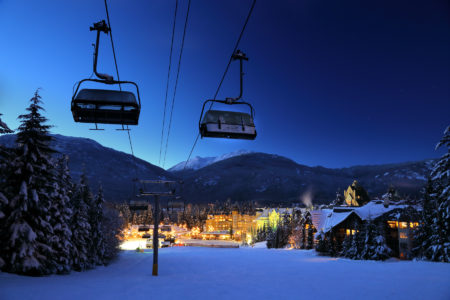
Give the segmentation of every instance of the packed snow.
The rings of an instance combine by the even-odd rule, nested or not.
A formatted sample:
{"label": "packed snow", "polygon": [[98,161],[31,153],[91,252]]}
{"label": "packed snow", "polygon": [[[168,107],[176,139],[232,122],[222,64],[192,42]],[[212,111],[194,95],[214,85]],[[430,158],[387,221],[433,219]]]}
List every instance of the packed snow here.
{"label": "packed snow", "polygon": [[118,260],[107,267],[101,267],[81,273],[73,272],[69,275],[42,277],[30,277],[0,273],[0,300],[17,299],[334,299],[450,299],[450,264],[425,262],[390,260],[386,262],[364,261],[357,261],[318,256],[314,250],[286,250],[264,249],[263,244],[258,244],[256,248],[219,249],[192,247],[178,247],[159,249],[159,277],[152,277],[152,250],[145,250],[142,254],[135,251],[123,251]]}

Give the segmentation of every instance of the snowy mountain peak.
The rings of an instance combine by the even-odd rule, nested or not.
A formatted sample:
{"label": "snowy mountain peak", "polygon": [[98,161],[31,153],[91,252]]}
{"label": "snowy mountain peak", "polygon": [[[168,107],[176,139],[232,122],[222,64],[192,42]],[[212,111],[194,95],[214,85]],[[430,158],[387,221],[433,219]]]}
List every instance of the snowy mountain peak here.
{"label": "snowy mountain peak", "polygon": [[[246,154],[252,153],[252,151],[240,149],[242,150],[240,150],[229,153],[224,154],[216,157],[203,157],[197,156],[189,160],[186,166],[187,171],[188,170],[196,170],[200,169],[209,165],[229,158]],[[183,170],[186,163],[186,161],[183,161],[168,169],[169,172],[174,172],[181,171]]]}

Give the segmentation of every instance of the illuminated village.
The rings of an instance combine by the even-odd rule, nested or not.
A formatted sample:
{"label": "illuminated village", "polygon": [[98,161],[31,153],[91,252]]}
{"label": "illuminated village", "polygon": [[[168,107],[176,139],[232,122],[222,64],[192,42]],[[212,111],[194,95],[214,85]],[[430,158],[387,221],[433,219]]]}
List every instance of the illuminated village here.
{"label": "illuminated village", "polygon": [[[205,209],[198,215],[200,218],[188,225],[182,218],[186,218],[186,208],[182,208],[182,203],[177,203],[176,208],[161,211],[167,215],[159,225],[159,247],[194,246],[218,248],[235,248],[244,246],[253,247],[256,242],[264,242],[267,235],[266,231],[276,232],[278,227],[288,220],[290,228],[287,243],[276,247],[282,247],[304,249],[320,248],[319,244],[325,237],[331,245],[324,252],[337,256],[342,253],[345,241],[352,238],[369,222],[374,223],[383,230],[387,246],[392,250],[388,257],[397,257],[401,259],[413,259],[412,251],[414,240],[414,232],[419,225],[420,217],[420,209],[416,202],[401,199],[392,188],[380,199],[371,200],[363,187],[356,180],[344,191],[344,195],[337,194],[336,198],[331,204],[305,208],[296,207],[290,208],[255,208],[253,213],[240,213],[238,209],[231,209],[229,213],[208,214]],[[133,202],[128,205],[122,207],[121,217],[128,216],[128,225],[123,231],[124,242],[122,248],[130,249],[152,248],[152,235],[154,226],[150,224],[152,207],[145,202]],[[192,213],[192,209],[189,204],[188,211]],[[175,216],[176,222],[170,222]]]}

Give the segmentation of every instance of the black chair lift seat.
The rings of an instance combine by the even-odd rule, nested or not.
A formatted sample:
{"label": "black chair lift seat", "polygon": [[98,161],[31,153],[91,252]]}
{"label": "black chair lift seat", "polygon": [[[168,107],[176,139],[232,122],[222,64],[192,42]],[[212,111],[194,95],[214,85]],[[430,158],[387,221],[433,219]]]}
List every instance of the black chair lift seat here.
{"label": "black chair lift seat", "polygon": [[[103,130],[97,128],[97,124],[115,124],[122,125],[122,129],[125,130],[124,125],[137,125],[140,113],[141,103],[138,85],[134,82],[130,81],[126,81],[114,80],[113,76],[106,74],[97,72],[98,52],[101,32],[108,34],[111,30],[104,19],[90,27],[90,31],[97,31],[97,36],[95,46],[93,66],[93,72],[97,78],[89,78],[80,80],[73,94],[71,104],[71,109],[73,116],[75,122],[96,124],[95,130]],[[120,90],[91,89],[89,88],[79,90],[82,83],[89,81],[109,85],[119,85]],[[135,86],[137,94],[137,99],[134,93],[127,91],[122,91],[121,84],[131,84]]]}
{"label": "black chair lift seat", "polygon": [[222,138],[239,139],[254,140],[256,137],[256,131],[254,122],[252,116],[247,113],[230,111],[208,110],[205,114],[200,126],[201,137],[213,137]]}
{"label": "black chair lift seat", "polygon": [[131,92],[125,91],[94,89],[81,89],[72,101],[71,108],[75,122],[88,123],[134,125],[138,124],[140,112],[140,106],[136,99],[135,95]]}

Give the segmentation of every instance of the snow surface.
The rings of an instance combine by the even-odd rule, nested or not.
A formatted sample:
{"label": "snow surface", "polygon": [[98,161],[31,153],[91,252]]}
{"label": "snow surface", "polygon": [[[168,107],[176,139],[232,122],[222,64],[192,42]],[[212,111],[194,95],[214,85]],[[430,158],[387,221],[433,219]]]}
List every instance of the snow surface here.
{"label": "snow surface", "polygon": [[152,254],[150,249],[141,254],[134,251],[123,251],[119,259],[107,267],[102,267],[82,273],[73,272],[69,275],[42,277],[28,277],[11,274],[0,273],[0,300],[16,299],[256,299],[434,299],[450,299],[450,264],[439,263],[390,260],[386,262],[358,261],[317,256],[315,250],[288,250],[260,249],[248,247],[236,249],[220,249],[189,247],[160,248],[158,277],[151,276],[152,268]]}

